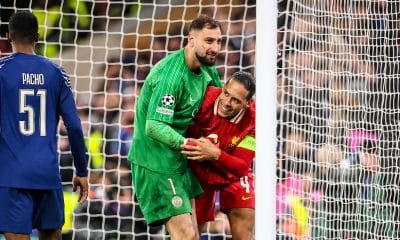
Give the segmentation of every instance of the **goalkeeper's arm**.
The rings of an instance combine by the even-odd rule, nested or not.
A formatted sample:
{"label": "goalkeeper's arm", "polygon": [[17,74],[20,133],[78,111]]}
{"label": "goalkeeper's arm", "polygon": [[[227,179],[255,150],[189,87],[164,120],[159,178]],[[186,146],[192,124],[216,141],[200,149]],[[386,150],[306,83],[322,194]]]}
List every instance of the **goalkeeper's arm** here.
{"label": "goalkeeper's arm", "polygon": [[147,120],[146,123],[146,135],[174,149],[180,149],[180,145],[184,143],[185,139],[184,137],[177,132],[169,125],[163,122],[158,121],[154,120]]}

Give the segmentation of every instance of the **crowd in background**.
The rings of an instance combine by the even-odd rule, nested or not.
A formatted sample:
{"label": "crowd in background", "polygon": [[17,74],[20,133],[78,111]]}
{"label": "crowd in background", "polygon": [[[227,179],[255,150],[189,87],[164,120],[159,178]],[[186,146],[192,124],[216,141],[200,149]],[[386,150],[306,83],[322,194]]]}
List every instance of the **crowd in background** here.
{"label": "crowd in background", "polygon": [[[183,21],[161,36],[158,34],[151,37],[148,49],[127,49],[122,56],[109,57],[101,70],[104,79],[93,92],[75,92],[77,106],[82,123],[89,157],[89,173],[90,189],[88,202],[80,206],[76,202],[76,194],[71,194],[73,173],[72,166],[73,162],[65,129],[60,125],[59,147],[61,174],[65,190],[66,223],[63,229],[63,239],[132,239],[133,234],[138,239],[162,239],[164,228],[147,226],[134,198],[134,191],[131,181],[130,165],[127,156],[133,134],[134,106],[145,78],[151,67],[166,55],[184,46],[186,33],[181,31],[186,27]],[[16,8],[30,8],[38,18],[40,26],[46,25],[40,31],[40,37],[37,47],[37,53],[51,58],[74,46],[89,35],[97,31],[102,31],[124,17],[132,17],[138,14],[139,9],[137,1],[124,1],[124,5],[118,1],[103,2],[81,1],[25,1],[14,3],[1,0],[1,24],[0,55],[4,56],[11,52],[10,46],[5,37],[8,18]],[[255,1],[246,1],[234,15],[228,8],[208,8],[201,11],[212,16],[221,21],[224,34],[222,51],[216,64],[223,80],[229,79],[230,75],[239,70],[249,71],[255,75]],[[229,234],[226,216],[218,212],[216,222],[207,226],[207,233]]]}
{"label": "crowd in background", "polygon": [[[277,170],[276,203],[277,239],[371,239],[397,238],[400,223],[398,186],[400,182],[398,155],[400,82],[398,78],[400,51],[399,1],[333,0],[319,1],[317,6],[310,1],[278,0],[277,63]],[[65,239],[131,239],[134,232],[136,239],[148,239],[147,233],[152,233],[155,239],[162,237],[163,229],[146,225],[134,200],[134,190],[131,185],[130,166],[126,158],[133,132],[134,104],[150,67],[167,54],[185,45],[184,23],[180,23],[163,34],[152,35],[148,49],[127,49],[122,56],[110,57],[102,69],[104,80],[91,94],[76,92],[76,100],[84,129],[90,168],[90,198],[86,204],[78,206],[74,195],[69,196],[72,176],[72,159],[64,129],[60,128],[60,166],[66,194],[66,208],[75,214],[66,214],[66,224],[63,231]],[[1,33],[0,56],[12,52],[5,37],[6,23],[14,7],[32,9],[42,25],[47,24],[47,31],[41,32],[37,52],[52,57],[73,46],[93,32],[102,31],[122,18],[136,16],[140,8],[136,1],[95,1],[17,1],[15,6],[10,1],[0,0]],[[222,22],[225,35],[222,52],[217,63],[222,79],[226,80],[236,70],[245,70],[255,74],[255,1],[246,1],[246,6],[233,14],[226,8],[202,9]],[[229,232],[229,227],[223,220],[207,227],[210,231]]]}
{"label": "crowd in background", "polygon": [[398,151],[399,93],[397,73],[400,54],[399,35],[398,30],[400,26],[399,11],[399,1],[338,1],[328,0],[314,4],[310,1],[278,1],[279,12],[277,22],[278,29],[277,116],[278,121],[277,132],[278,141],[277,152],[277,216],[277,239],[389,239],[398,238],[400,218],[399,212],[398,169]]}
{"label": "crowd in background", "polygon": [[139,8],[138,2],[134,0],[122,1],[91,1],[59,0],[47,1],[43,0],[33,1],[16,1],[0,0],[0,33],[2,37],[0,41],[0,55],[11,51],[11,47],[4,37],[7,30],[7,22],[12,13],[17,9],[29,9],[34,13],[38,20],[39,27],[39,40],[36,50],[37,54],[43,55],[49,57],[54,57],[61,52],[74,46],[78,42],[86,37],[96,31],[104,31],[113,23],[114,19],[120,19],[123,17],[135,16]]}

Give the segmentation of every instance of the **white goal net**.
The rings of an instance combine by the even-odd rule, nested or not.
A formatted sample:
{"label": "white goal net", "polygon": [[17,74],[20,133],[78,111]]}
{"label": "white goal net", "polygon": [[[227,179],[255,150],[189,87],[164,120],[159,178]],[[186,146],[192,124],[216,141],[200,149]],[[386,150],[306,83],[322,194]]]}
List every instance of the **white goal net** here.
{"label": "white goal net", "polygon": [[278,5],[278,76],[277,80],[278,122],[278,150],[276,200],[277,239],[396,239],[400,238],[399,151],[399,115],[400,87],[399,75],[400,45],[400,2],[396,0],[391,1],[381,0],[327,0],[323,1],[307,0],[279,0]]}
{"label": "white goal net", "polygon": [[[255,74],[255,44],[256,0],[140,0],[94,0],[14,1],[0,0],[0,20],[1,26],[0,55],[5,56],[11,53],[11,48],[5,36],[10,15],[17,10],[30,10],[38,17],[40,38],[37,47],[37,53],[48,57],[63,67],[70,76],[84,131],[89,157],[89,167],[90,191],[88,201],[82,205],[76,204],[77,195],[71,192],[71,182],[73,172],[72,161],[65,129],[60,128],[59,148],[61,171],[65,193],[65,204],[66,222],[63,229],[63,239],[163,239],[168,236],[162,227],[150,227],[146,225],[134,197],[134,190],[131,183],[130,166],[126,158],[133,132],[134,104],[144,80],[151,67],[167,54],[184,46],[187,28],[192,19],[203,12],[222,22],[224,39],[222,52],[217,62],[217,67],[224,81],[235,71],[244,70]],[[202,235],[202,239],[230,239],[229,226],[224,215],[218,213],[216,221],[208,225]],[[32,239],[36,238],[38,233],[32,232]]]}

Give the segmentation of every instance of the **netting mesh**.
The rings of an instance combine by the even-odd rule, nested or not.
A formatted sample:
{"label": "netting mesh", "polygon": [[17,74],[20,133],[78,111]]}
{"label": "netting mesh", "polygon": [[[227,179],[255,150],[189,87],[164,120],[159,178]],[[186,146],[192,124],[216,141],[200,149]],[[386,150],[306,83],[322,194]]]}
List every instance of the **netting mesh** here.
{"label": "netting mesh", "polygon": [[[84,131],[89,158],[90,197],[84,205],[76,205],[77,196],[71,192],[71,180],[73,176],[72,160],[65,128],[60,127],[59,147],[61,171],[65,191],[66,221],[63,230],[63,239],[163,239],[166,235],[163,227],[147,227],[134,198],[134,190],[131,183],[130,166],[126,158],[133,132],[134,105],[144,80],[151,67],[167,54],[184,46],[187,27],[193,18],[202,12],[218,19],[222,23],[224,39],[222,51],[217,62],[217,67],[224,81],[236,70],[245,70],[255,73],[255,42],[256,6],[254,0],[221,0],[186,1],[174,0],[167,1],[69,0],[41,1],[14,1],[0,0],[1,33],[0,44],[0,55],[4,56],[11,53],[11,47],[5,37],[9,17],[16,10],[30,10],[38,17],[40,38],[37,47],[37,53],[48,57],[63,67],[70,77]],[[218,220],[208,225],[203,234],[203,239],[230,239],[229,228],[225,215],[218,213]],[[32,238],[36,237],[38,233],[32,232]]]}
{"label": "netting mesh", "polygon": [[277,206],[277,236],[281,239],[290,236],[300,240],[307,236],[313,239],[391,239],[399,237],[399,145],[399,81],[398,77],[400,52],[399,17],[400,1],[373,1],[333,0],[323,1],[301,0],[278,1],[278,82],[277,86],[278,118]]}

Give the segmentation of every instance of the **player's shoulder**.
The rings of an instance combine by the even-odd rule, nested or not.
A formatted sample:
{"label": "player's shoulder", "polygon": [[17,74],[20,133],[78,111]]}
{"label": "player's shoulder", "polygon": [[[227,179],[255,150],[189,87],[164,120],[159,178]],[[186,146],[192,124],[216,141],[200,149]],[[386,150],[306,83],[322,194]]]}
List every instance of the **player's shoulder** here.
{"label": "player's shoulder", "polygon": [[59,71],[64,71],[62,67],[56,63],[49,59],[43,56],[37,55],[36,55],[39,61],[40,61],[55,69]]}
{"label": "player's shoulder", "polygon": [[222,88],[214,86],[208,86],[206,90],[205,97],[208,98],[215,98],[222,92]]}
{"label": "player's shoulder", "polygon": [[203,110],[204,108],[208,108],[214,105],[215,100],[217,99],[220,94],[222,90],[223,89],[218,87],[212,86],[208,86],[205,93],[202,106]]}
{"label": "player's shoulder", "polygon": [[13,53],[12,55],[8,55],[0,57],[0,63],[8,62],[9,61],[14,58],[14,57]]}
{"label": "player's shoulder", "polygon": [[180,80],[183,76],[187,74],[187,72],[183,69],[186,63],[185,64],[185,59],[183,53],[183,51],[178,50],[166,56],[155,64],[152,68],[146,80],[149,79],[157,80],[160,76],[164,76],[168,75],[168,80],[171,81],[175,79],[179,79]]}
{"label": "player's shoulder", "polygon": [[68,77],[66,72],[63,67],[58,64],[47,58],[42,56],[38,56],[41,60],[42,62],[48,64],[46,65],[54,69],[54,71],[59,72],[60,75],[64,77],[62,78]]}
{"label": "player's shoulder", "polygon": [[0,69],[4,68],[4,67],[14,59],[14,55],[6,55],[8,56],[4,56],[0,58]]}
{"label": "player's shoulder", "polygon": [[181,50],[178,50],[169,54],[162,59],[158,62],[157,61],[156,66],[163,67],[177,68],[177,65],[181,65],[186,62],[184,62],[185,58],[183,49],[179,49]]}
{"label": "player's shoulder", "polygon": [[221,90],[220,88],[212,86],[208,86],[205,93],[202,104],[200,110],[197,115],[197,118],[200,119],[210,115],[209,114],[213,112],[214,105],[216,100],[218,97]]}
{"label": "player's shoulder", "polygon": [[68,88],[69,87],[71,86],[70,79],[63,67],[49,59],[45,57],[37,55],[38,59],[49,68],[53,69],[53,74],[56,74],[62,83],[64,81]]}

